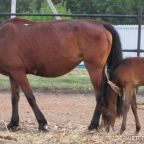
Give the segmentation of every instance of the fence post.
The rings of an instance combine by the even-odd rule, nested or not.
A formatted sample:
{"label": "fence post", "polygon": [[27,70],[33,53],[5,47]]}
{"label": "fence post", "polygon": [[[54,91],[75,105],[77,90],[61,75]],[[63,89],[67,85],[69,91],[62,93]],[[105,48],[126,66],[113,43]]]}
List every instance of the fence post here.
{"label": "fence post", "polygon": [[[143,13],[142,8],[143,7],[139,8],[138,15],[137,20],[138,18],[138,34],[137,47],[137,57],[140,57],[141,49],[141,29],[143,17],[142,11]],[[136,93],[137,95],[139,91],[139,87],[137,87],[136,89]]]}
{"label": "fence post", "polygon": [[141,47],[141,29],[143,16],[142,13],[142,7],[141,7],[138,12],[138,35],[137,48],[137,56],[140,57]]}
{"label": "fence post", "polygon": [[[11,0],[11,13],[16,13],[16,0]],[[16,15],[11,15],[11,18],[14,18],[15,16]]]}

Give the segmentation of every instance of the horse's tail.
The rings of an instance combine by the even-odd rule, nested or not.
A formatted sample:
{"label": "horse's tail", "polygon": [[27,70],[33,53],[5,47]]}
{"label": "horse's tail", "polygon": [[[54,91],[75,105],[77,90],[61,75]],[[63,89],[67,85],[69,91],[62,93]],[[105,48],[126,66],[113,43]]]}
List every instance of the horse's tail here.
{"label": "horse's tail", "polygon": [[112,35],[112,45],[109,57],[108,58],[107,63],[108,69],[110,73],[108,74],[112,75],[110,74],[114,72],[114,71],[122,60],[123,59],[122,52],[122,47],[120,38],[118,33],[115,28],[111,25],[107,23],[105,23],[104,26]]}
{"label": "horse's tail", "polygon": [[[110,77],[111,79],[112,74],[118,66],[120,62],[121,62],[123,58],[122,53],[122,47],[119,35],[115,28],[111,25],[107,23],[105,23],[103,24],[106,29],[112,34],[112,45],[111,49],[110,54],[108,57],[107,62],[107,70]],[[104,103],[104,105],[107,105],[107,98],[106,94],[108,83],[107,84],[107,80],[108,79],[104,78],[102,84],[102,94],[101,99],[102,97],[102,103]],[[122,105],[120,97],[117,97],[117,113],[118,111],[117,115],[121,115],[122,113],[121,109],[121,105]]]}
{"label": "horse's tail", "polygon": [[[116,31],[114,27],[108,24],[104,25],[106,29],[112,33],[112,46],[110,54],[107,61],[108,72],[110,76],[111,79],[112,74],[116,69],[122,60],[123,58],[122,51],[122,47],[119,35],[117,31]],[[123,92],[121,89],[121,96],[117,96],[117,116],[121,116],[123,112],[122,108],[123,102]]]}

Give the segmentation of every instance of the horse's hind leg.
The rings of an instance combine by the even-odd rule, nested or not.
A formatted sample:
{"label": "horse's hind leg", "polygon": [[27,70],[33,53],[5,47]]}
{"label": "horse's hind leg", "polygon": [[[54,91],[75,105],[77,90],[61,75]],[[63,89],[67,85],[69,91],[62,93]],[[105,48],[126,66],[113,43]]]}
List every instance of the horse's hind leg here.
{"label": "horse's hind leg", "polygon": [[138,134],[141,128],[138,116],[137,109],[136,97],[136,93],[134,92],[131,104],[131,108],[135,118],[136,128],[136,134]]}
{"label": "horse's hind leg", "polygon": [[101,112],[101,106],[100,95],[100,91],[102,76],[102,71],[103,67],[99,66],[98,68],[97,64],[93,64],[91,61],[91,63],[87,64],[89,63],[85,63],[85,65],[89,73],[93,86],[95,91],[97,103],[95,109],[92,120],[91,119],[91,123],[89,127],[88,126],[88,130],[90,130],[97,129],[99,125],[100,118]]}
{"label": "horse's hind leg", "polygon": [[10,77],[11,91],[11,95],[12,109],[12,115],[11,120],[7,127],[9,128],[7,129],[10,129],[14,131],[15,129],[16,131],[16,129],[19,125],[19,118],[18,109],[19,95],[19,89],[18,85],[14,80],[14,79]]}
{"label": "horse's hind leg", "polygon": [[101,112],[101,104],[99,100],[97,98],[97,102],[94,112],[91,122],[88,128],[88,130],[98,129],[99,125],[100,118]]}
{"label": "horse's hind leg", "polygon": [[47,124],[47,122],[44,116],[40,110],[37,104],[34,96],[31,89],[27,78],[26,75],[22,69],[21,71],[17,71],[11,72],[11,74],[14,80],[19,84],[23,91],[29,103],[33,110],[37,120],[39,124],[39,130],[44,130],[44,131],[46,130],[45,127]]}

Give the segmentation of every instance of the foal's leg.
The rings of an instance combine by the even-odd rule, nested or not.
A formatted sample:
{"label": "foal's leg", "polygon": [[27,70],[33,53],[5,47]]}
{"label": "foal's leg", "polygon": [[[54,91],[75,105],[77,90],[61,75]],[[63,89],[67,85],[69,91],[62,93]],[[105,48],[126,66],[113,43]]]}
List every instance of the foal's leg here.
{"label": "foal's leg", "polygon": [[19,118],[18,109],[19,95],[19,89],[18,85],[11,76],[10,78],[11,90],[11,94],[12,100],[11,98],[12,102],[11,100],[12,104],[12,114],[11,121],[8,125],[8,127],[7,125],[8,129],[16,130],[17,126],[18,128],[19,122]]}
{"label": "foal's leg", "polygon": [[124,103],[123,107],[124,105],[123,110],[123,118],[121,128],[118,134],[121,134],[125,131],[126,127],[127,114],[129,110],[130,104],[133,96],[134,90],[131,86],[129,86],[125,88],[125,98]]}
{"label": "foal's leg", "polygon": [[44,116],[40,110],[37,104],[34,96],[31,89],[27,78],[25,73],[23,72],[25,71],[14,71],[16,72],[12,72],[11,74],[14,80],[19,84],[23,91],[30,105],[33,110],[37,120],[39,124],[39,130],[44,130],[44,131],[46,130],[45,126],[47,125],[47,122]]}
{"label": "foal's leg", "polygon": [[141,128],[141,127],[138,116],[137,109],[136,97],[136,93],[134,92],[131,104],[132,111],[134,115],[135,119],[136,127],[136,134],[138,134]]}

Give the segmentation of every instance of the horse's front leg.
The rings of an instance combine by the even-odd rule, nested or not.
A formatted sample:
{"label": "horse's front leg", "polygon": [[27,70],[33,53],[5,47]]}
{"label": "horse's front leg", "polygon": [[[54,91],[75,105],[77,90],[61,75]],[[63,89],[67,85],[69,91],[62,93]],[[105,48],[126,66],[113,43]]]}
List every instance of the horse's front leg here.
{"label": "horse's front leg", "polygon": [[45,125],[46,127],[47,123],[47,122],[44,116],[39,108],[37,104],[34,96],[30,87],[28,80],[24,71],[21,70],[17,71],[11,72],[11,74],[14,80],[19,84],[23,91],[30,105],[33,110],[37,120],[39,124],[39,130],[47,131],[46,130]]}
{"label": "horse's front leg", "polygon": [[11,76],[9,79],[10,79],[11,89],[11,95],[12,109],[12,115],[11,120],[7,127],[13,131],[15,131],[19,125],[19,118],[18,109],[19,95],[19,89],[18,85]]}

